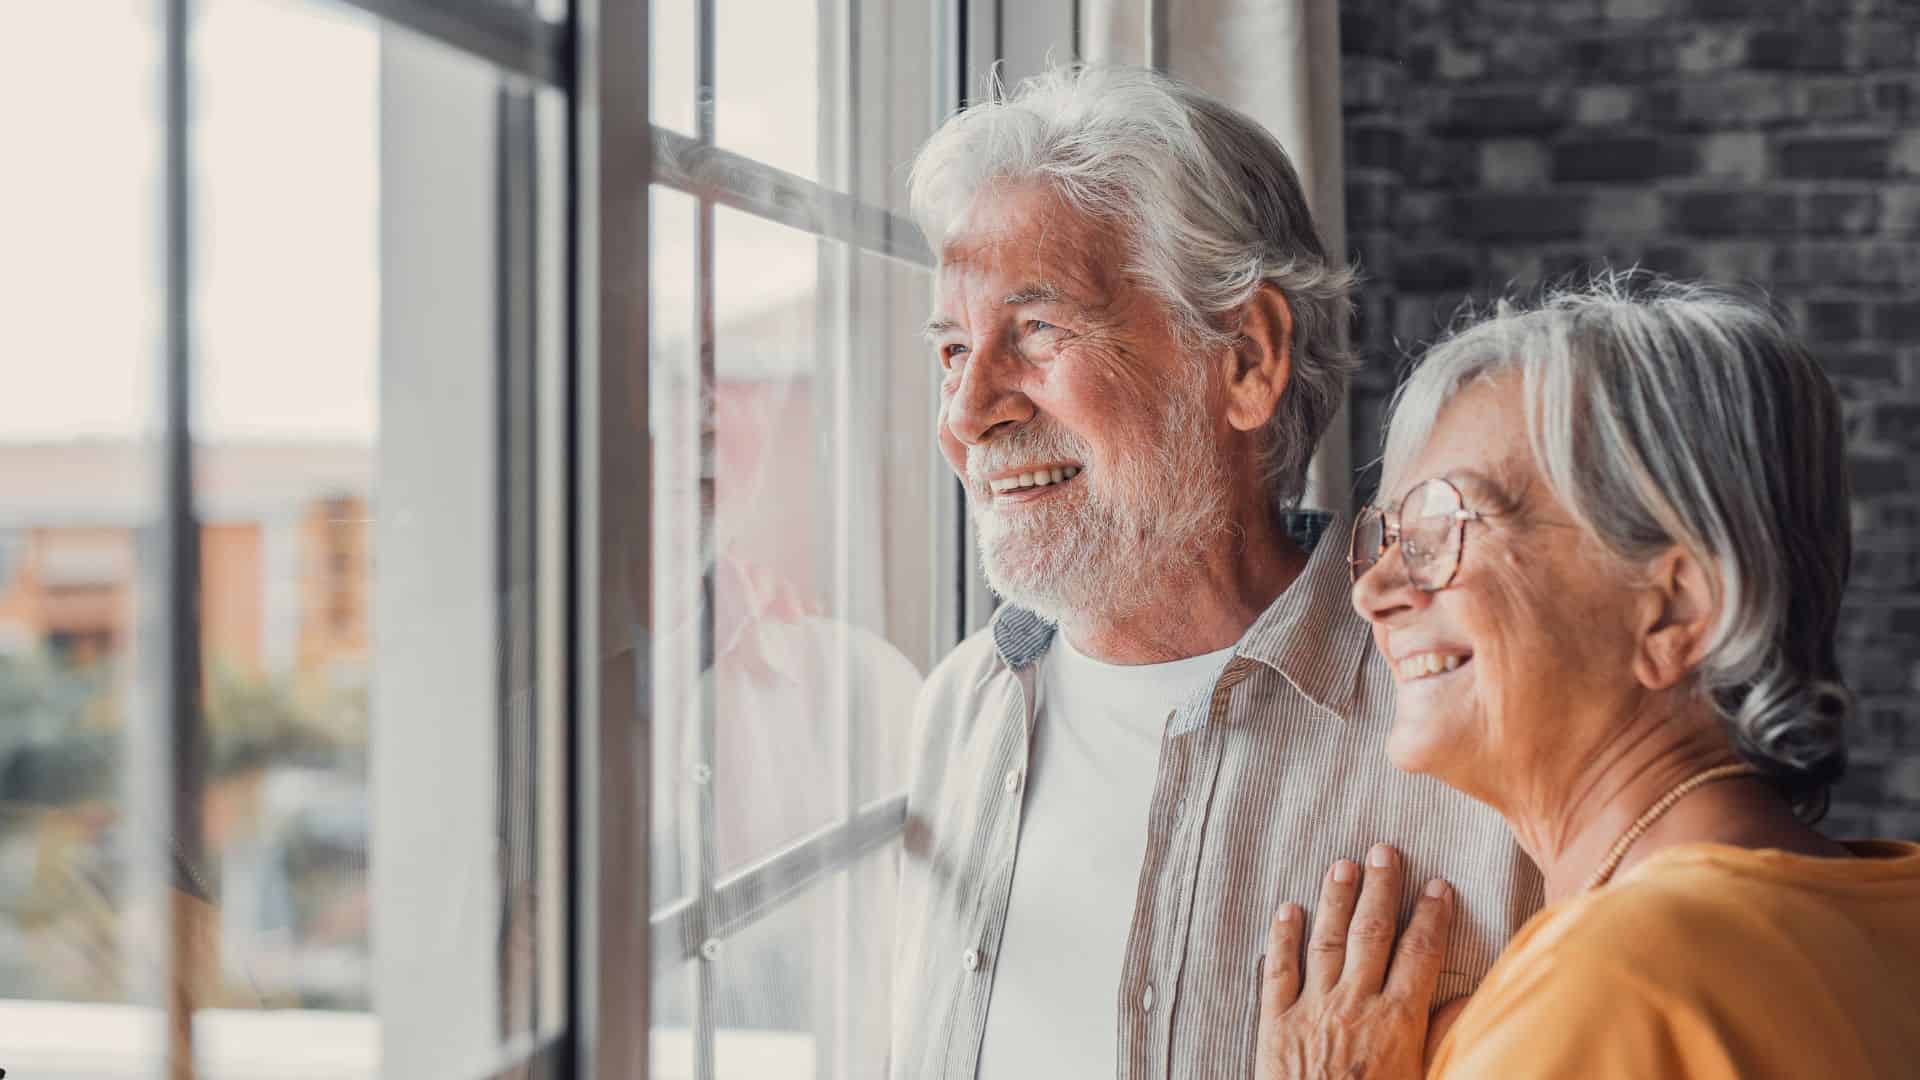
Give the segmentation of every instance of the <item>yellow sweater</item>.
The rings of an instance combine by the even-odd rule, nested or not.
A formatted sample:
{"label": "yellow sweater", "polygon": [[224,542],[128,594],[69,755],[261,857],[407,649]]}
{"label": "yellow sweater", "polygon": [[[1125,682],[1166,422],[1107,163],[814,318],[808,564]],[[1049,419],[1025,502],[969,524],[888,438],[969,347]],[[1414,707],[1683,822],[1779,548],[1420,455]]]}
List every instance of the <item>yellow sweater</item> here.
{"label": "yellow sweater", "polygon": [[1589,1080],[1676,1078],[1832,1078],[1920,1078],[1920,843],[1862,842],[1847,845],[1858,858],[1819,858],[1698,843],[1662,850],[1610,885],[1541,910],[1515,937],[1440,1045],[1428,1075],[1432,1079],[1577,1077]]}

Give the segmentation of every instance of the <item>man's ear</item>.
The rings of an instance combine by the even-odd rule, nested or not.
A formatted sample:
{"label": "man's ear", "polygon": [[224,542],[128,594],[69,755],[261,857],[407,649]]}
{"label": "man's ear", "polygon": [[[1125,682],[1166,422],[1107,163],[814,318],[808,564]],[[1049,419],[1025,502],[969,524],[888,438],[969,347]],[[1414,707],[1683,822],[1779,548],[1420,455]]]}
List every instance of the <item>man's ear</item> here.
{"label": "man's ear", "polygon": [[1640,684],[1651,690],[1666,690],[1686,678],[1702,661],[1720,610],[1716,579],[1708,567],[1682,548],[1674,547],[1654,560],[1651,578],[1646,588],[1640,642],[1634,658],[1634,673]]}
{"label": "man's ear", "polygon": [[1227,419],[1236,431],[1255,431],[1264,425],[1272,416],[1290,380],[1293,325],[1291,309],[1281,291],[1270,282],[1263,282],[1255,291],[1244,312],[1239,342],[1229,351],[1226,377]]}

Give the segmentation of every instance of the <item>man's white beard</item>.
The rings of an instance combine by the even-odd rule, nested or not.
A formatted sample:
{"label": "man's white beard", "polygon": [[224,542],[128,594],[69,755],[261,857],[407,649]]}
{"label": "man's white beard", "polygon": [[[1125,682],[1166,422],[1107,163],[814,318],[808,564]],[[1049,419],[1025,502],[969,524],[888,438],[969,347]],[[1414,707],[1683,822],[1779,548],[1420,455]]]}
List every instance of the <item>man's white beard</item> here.
{"label": "man's white beard", "polygon": [[[968,471],[982,564],[989,584],[1004,599],[1059,624],[1074,625],[1096,620],[1110,622],[1135,613],[1160,591],[1183,580],[1205,543],[1227,526],[1225,474],[1210,435],[1204,385],[1195,382],[1169,398],[1155,434],[1122,450],[1123,460],[1095,461],[1089,446],[1049,422],[992,441],[969,454]],[[987,475],[1012,466],[1065,460],[1084,463],[1082,491],[1070,489],[1005,514],[983,499]]]}

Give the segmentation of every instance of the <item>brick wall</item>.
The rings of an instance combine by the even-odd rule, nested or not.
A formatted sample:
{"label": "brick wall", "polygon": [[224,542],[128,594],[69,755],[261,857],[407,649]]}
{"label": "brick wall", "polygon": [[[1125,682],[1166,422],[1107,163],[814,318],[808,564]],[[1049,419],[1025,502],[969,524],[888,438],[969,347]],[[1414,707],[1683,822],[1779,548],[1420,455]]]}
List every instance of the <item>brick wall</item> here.
{"label": "brick wall", "polygon": [[1857,553],[1842,637],[1842,664],[1863,705],[1852,733],[1853,768],[1836,795],[1828,826],[1836,835],[1878,834],[1920,839],[1920,359],[1920,3],[1915,0],[1342,0],[1349,245],[1365,276],[1355,333],[1369,361],[1354,394],[1354,460],[1377,457],[1381,410],[1405,364],[1466,299],[1488,300],[1605,263],[1765,287],[1794,317],[1843,392],[1851,447]]}

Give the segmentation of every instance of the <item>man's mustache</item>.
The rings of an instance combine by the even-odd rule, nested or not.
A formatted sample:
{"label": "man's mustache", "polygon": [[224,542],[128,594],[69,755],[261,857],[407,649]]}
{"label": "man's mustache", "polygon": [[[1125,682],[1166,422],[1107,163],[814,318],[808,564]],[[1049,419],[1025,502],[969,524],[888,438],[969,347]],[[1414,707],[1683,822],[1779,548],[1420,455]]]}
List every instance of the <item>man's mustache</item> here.
{"label": "man's mustache", "polygon": [[969,448],[966,461],[966,473],[969,487],[981,491],[986,490],[989,477],[998,472],[1039,462],[1066,459],[1087,463],[1091,450],[1085,443],[1058,427],[1049,426],[1045,428],[1025,428],[977,447]]}

